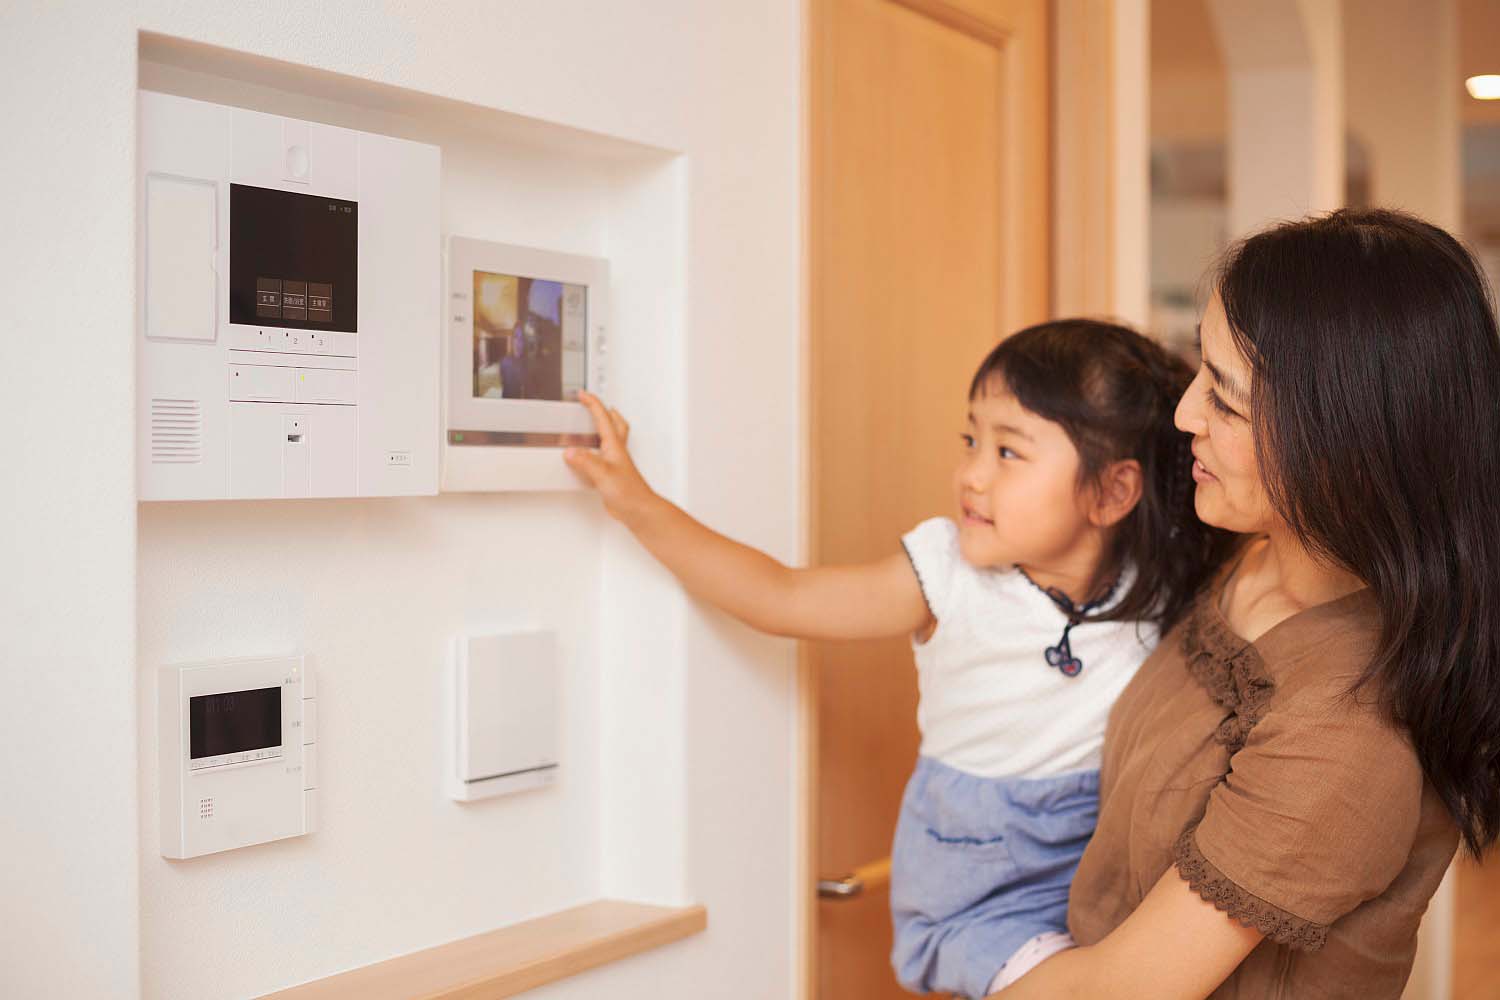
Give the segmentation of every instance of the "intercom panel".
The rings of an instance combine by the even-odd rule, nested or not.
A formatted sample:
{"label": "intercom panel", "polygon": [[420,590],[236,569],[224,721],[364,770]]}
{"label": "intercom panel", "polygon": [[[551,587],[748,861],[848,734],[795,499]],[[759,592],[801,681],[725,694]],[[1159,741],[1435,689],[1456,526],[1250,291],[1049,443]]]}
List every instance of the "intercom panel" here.
{"label": "intercom panel", "polygon": [[158,671],[158,756],[160,782],[161,854],[169,859],[184,859],[306,834],[316,830],[318,793],[316,689],[308,656],[299,655],[166,666]]}
{"label": "intercom panel", "polygon": [[440,151],[434,146],[142,90],[139,151],[138,482],[142,500],[180,500],[415,495],[437,492],[441,290]]}

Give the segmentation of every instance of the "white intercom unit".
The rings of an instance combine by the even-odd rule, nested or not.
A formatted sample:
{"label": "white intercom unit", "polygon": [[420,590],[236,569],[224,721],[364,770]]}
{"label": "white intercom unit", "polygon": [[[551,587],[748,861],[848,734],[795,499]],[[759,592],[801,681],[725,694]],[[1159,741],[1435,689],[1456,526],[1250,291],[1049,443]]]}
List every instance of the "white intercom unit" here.
{"label": "white intercom unit", "polygon": [[569,445],[594,446],[599,442],[589,414],[576,399],[582,388],[603,395],[607,390],[608,263],[604,260],[450,235],[447,245],[448,303],[443,380],[445,425],[442,476],[443,491],[577,490],[582,484],[562,461],[561,450]]}
{"label": "white intercom unit", "polygon": [[139,96],[138,486],[143,501],[434,494],[437,490],[439,319],[441,315],[440,150],[428,145],[142,90]]}
{"label": "white intercom unit", "polygon": [[471,801],[553,784],[559,771],[558,736],[559,694],[555,635],[549,631],[519,630],[457,637],[452,646],[447,680],[448,730],[445,783],[449,796],[460,801]]}
{"label": "white intercom unit", "polygon": [[297,656],[165,666],[159,672],[158,692],[161,854],[169,859],[184,859],[313,832],[317,824],[317,699],[309,657]]}

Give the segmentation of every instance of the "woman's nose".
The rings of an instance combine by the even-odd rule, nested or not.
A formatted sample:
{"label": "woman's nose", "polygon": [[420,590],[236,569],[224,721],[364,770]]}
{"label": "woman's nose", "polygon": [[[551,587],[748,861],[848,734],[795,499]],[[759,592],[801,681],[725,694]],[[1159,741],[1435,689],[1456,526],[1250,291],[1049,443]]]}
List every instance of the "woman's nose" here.
{"label": "woman's nose", "polygon": [[1199,390],[1200,380],[1204,377],[1201,369],[1188,386],[1174,411],[1174,424],[1179,430],[1196,435],[1202,434],[1206,429],[1203,418],[1203,393]]}

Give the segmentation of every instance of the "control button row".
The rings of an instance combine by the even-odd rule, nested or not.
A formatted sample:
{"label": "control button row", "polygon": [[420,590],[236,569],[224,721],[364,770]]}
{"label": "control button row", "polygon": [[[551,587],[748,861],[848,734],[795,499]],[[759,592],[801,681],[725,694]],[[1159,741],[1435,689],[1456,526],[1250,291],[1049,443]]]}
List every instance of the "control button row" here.
{"label": "control button row", "polygon": [[189,770],[195,770],[232,764],[250,762],[281,757],[281,748],[267,748],[259,750],[240,752],[213,757],[190,761]]}
{"label": "control button row", "polygon": [[231,328],[228,339],[230,349],[354,357],[356,353],[356,335],[345,332],[329,332],[236,326]]}

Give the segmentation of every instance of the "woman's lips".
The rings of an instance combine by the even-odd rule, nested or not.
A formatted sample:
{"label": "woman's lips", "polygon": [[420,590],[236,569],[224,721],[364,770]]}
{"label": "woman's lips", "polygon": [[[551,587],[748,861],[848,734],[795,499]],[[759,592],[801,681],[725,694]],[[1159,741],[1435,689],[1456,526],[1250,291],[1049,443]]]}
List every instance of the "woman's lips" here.
{"label": "woman's lips", "polygon": [[1201,483],[1205,482],[1216,481],[1217,477],[1210,473],[1200,460],[1195,457],[1192,467],[1192,474],[1195,481]]}

